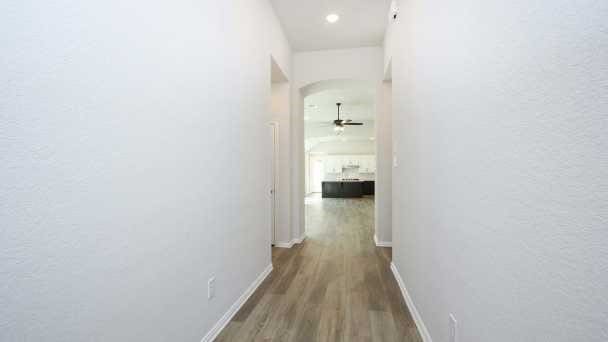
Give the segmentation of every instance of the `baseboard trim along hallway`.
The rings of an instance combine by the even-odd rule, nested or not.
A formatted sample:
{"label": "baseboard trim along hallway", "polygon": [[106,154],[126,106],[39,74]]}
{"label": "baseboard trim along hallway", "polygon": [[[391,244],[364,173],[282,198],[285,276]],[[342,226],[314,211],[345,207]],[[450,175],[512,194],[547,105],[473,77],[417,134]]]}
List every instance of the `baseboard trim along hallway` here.
{"label": "baseboard trim along hallway", "polygon": [[212,342],[226,326],[243,305],[251,296],[260,285],[268,276],[272,272],[273,268],[273,264],[269,264],[266,268],[255,280],[237,300],[230,308],[213,327],[203,338],[200,342]]}
{"label": "baseboard trim along hallway", "polygon": [[305,234],[298,238],[295,238],[288,242],[275,242],[274,246],[276,247],[283,248],[291,248],[296,244],[300,244],[305,240],[306,236]]}
{"label": "baseboard trim along hallway", "polygon": [[306,239],[306,235],[304,234],[298,238],[296,238],[292,241],[296,244],[300,244]]}
{"label": "baseboard trim along hallway", "polygon": [[275,242],[274,246],[280,248],[289,248],[293,247],[294,243],[293,239],[292,241],[286,242]]}
{"label": "baseboard trim along hallway", "polygon": [[391,261],[390,267],[395,278],[398,284],[401,291],[403,297],[407,305],[417,327],[421,337],[424,342],[433,342],[429,332],[424,323],[413,301],[406,288],[402,278],[399,273],[395,264]]}
{"label": "baseboard trim along hallway", "polygon": [[378,247],[392,247],[392,242],[388,241],[379,241],[375,233],[373,237],[375,245]]}

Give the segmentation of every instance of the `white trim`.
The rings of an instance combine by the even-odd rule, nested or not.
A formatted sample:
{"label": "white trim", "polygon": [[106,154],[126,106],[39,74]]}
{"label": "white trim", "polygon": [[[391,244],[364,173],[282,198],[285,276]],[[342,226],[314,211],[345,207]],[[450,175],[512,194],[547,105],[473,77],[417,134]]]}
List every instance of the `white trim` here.
{"label": "white trim", "polygon": [[209,342],[213,341],[226,326],[238,311],[255,291],[259,286],[272,271],[274,266],[271,264],[266,267],[266,268],[245,291],[229,309],[221,318],[203,338],[202,338],[201,342]]}
{"label": "white trim", "polygon": [[424,323],[420,314],[415,306],[413,301],[407,290],[403,281],[397,269],[395,264],[391,261],[390,267],[395,278],[400,288],[403,297],[414,320],[420,334],[422,338],[423,342],[433,342],[430,334]]}
{"label": "white trim", "polygon": [[287,242],[277,242],[273,245],[276,247],[281,248],[291,248],[296,244],[300,244],[306,239],[306,235],[304,233],[301,237],[292,239],[291,241]]}
{"label": "white trim", "polygon": [[375,245],[378,247],[392,247],[392,242],[388,241],[379,241],[375,233],[373,237]]}
{"label": "white trim", "polygon": [[301,234],[303,235],[298,238],[293,239],[292,242],[295,244],[300,244],[306,239],[306,235],[305,234]]}
{"label": "white trim", "polygon": [[286,242],[275,242],[274,247],[283,248],[290,248],[292,247],[294,243],[293,240],[292,241]]}
{"label": "white trim", "polygon": [[277,217],[279,214],[279,205],[280,197],[279,199],[280,187],[279,189],[280,181],[280,144],[280,129],[278,121],[270,121],[269,124],[273,131],[273,139],[272,143],[273,155],[271,163],[272,174],[271,176],[272,180],[271,189],[273,191],[271,205],[272,209],[271,226],[271,244],[275,242],[276,237]]}

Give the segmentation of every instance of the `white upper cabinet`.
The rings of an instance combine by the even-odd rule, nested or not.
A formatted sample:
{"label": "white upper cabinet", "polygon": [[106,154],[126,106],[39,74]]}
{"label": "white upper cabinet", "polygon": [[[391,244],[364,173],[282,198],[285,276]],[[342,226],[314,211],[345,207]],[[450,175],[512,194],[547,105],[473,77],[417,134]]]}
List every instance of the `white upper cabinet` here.
{"label": "white upper cabinet", "polygon": [[342,157],[340,156],[330,156],[326,157],[325,167],[325,171],[326,173],[337,174],[342,173],[343,161]]}
{"label": "white upper cabinet", "polygon": [[375,156],[360,156],[359,171],[361,173],[375,173],[376,169],[375,164]]}
{"label": "white upper cabinet", "polygon": [[369,156],[369,173],[375,173],[376,171],[376,157],[374,156]]}
{"label": "white upper cabinet", "polygon": [[348,167],[358,167],[359,173],[376,173],[376,165],[375,156],[371,155],[329,155],[324,158],[325,160],[324,166],[325,168],[325,173],[334,174],[339,174],[343,172],[343,168]]}
{"label": "white upper cabinet", "polygon": [[358,166],[360,163],[358,156],[345,156],[344,159],[344,165],[347,166],[351,167],[352,166]]}

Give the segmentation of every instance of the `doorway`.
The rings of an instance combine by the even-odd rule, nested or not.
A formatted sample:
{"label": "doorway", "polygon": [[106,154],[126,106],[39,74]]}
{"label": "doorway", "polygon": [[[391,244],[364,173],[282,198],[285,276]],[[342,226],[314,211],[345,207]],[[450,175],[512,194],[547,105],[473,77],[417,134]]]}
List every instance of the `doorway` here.
{"label": "doorway", "polygon": [[355,80],[327,80],[308,85],[300,90],[301,102],[299,106],[303,121],[302,144],[304,148],[301,152],[304,158],[304,181],[305,189],[302,208],[303,224],[306,235],[314,239],[324,235],[328,220],[344,208],[358,213],[362,220],[371,222],[364,232],[371,238],[373,234],[374,196],[376,177],[376,135],[377,87],[371,82]]}
{"label": "doorway", "polygon": [[278,169],[278,150],[279,146],[278,137],[278,123],[272,121],[269,126],[270,130],[271,152],[270,183],[270,211],[271,233],[271,244],[274,245],[276,237],[276,227],[277,203],[276,196],[278,180],[277,181]]}
{"label": "doorway", "polygon": [[273,246],[288,246],[291,240],[290,221],[290,156],[289,150],[290,128],[289,116],[290,110],[290,87],[289,82],[285,74],[272,56],[270,56],[269,64],[270,78],[269,118],[270,128],[270,142],[268,162],[269,168],[271,196],[270,203],[270,239]]}

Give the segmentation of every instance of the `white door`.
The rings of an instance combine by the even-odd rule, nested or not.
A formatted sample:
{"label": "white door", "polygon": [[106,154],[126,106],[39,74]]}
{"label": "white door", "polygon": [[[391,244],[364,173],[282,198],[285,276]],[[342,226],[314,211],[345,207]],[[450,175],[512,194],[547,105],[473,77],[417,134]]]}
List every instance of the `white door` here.
{"label": "white door", "polygon": [[270,188],[269,192],[270,196],[270,218],[271,226],[270,224],[271,234],[271,244],[275,244],[276,217],[277,213],[277,203],[276,196],[278,181],[278,174],[277,170],[278,164],[278,150],[279,146],[278,123],[272,121],[270,124],[271,151],[270,184]]}
{"label": "white door", "polygon": [[311,188],[312,192],[316,192],[318,193],[322,192],[322,182],[324,179],[324,170],[325,168],[323,159],[319,158],[312,158],[310,168],[311,166]]}

